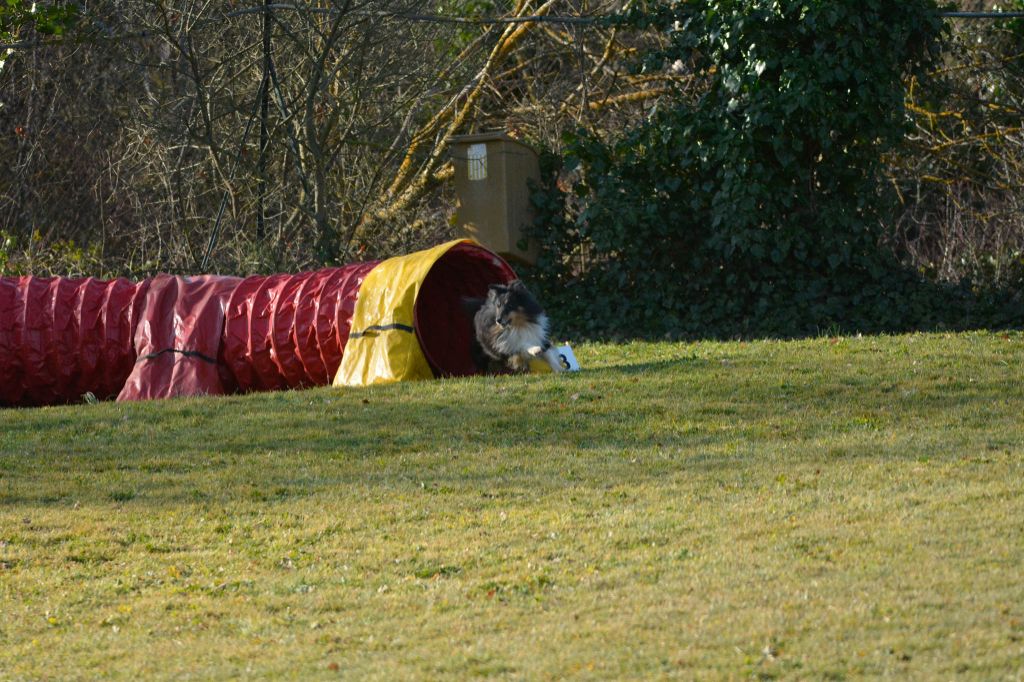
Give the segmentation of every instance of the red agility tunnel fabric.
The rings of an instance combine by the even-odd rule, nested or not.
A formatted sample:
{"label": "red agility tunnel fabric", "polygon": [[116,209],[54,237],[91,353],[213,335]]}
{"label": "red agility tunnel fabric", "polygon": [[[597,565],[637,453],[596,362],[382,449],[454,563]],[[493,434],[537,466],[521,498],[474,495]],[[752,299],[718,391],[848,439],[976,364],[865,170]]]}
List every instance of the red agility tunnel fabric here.
{"label": "red agility tunnel fabric", "polygon": [[137,359],[118,396],[118,400],[137,400],[198,395],[218,395],[233,392],[234,386],[230,376],[222,373],[218,366],[227,300],[242,279],[222,276],[182,277],[160,275],[151,280],[143,304],[143,312],[135,331],[134,346]]}
{"label": "red agility tunnel fabric", "polygon": [[355,302],[365,275],[376,266],[377,261],[293,275],[255,276],[244,279],[234,289],[227,304],[223,342],[220,359],[240,391],[258,391],[329,384],[337,371],[348,338]]}
{"label": "red agility tunnel fabric", "polygon": [[133,336],[148,282],[135,284],[123,279],[104,281],[93,279],[40,278],[28,277],[0,278],[0,405],[23,406],[55,404],[77,401],[88,391],[102,399],[116,395],[130,372],[135,360]]}
{"label": "red agility tunnel fabric", "polygon": [[[337,373],[350,336],[353,317],[365,277],[380,263],[369,262],[299,274],[246,277],[162,275],[143,281],[19,277],[0,279],[0,406],[26,406],[77,402],[87,391],[102,399],[134,400],[329,385]],[[437,259],[419,282],[413,313],[415,337],[434,376],[461,376],[476,373],[471,354],[472,327],[462,299],[485,296],[489,284],[514,280],[515,274],[504,260],[472,242],[458,242]],[[388,292],[394,281],[385,278],[375,286]]]}

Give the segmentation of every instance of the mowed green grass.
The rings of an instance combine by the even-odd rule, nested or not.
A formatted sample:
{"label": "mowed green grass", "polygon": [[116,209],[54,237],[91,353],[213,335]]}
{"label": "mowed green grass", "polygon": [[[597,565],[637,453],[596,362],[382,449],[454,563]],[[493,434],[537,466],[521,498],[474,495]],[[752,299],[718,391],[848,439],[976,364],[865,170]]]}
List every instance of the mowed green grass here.
{"label": "mowed green grass", "polygon": [[586,370],[576,375],[476,378],[347,390],[325,389],[234,397],[0,411],[0,679],[168,678],[421,679],[492,677],[520,679],[759,678],[853,679],[862,677],[1020,679],[1024,671],[1024,335],[1012,332],[735,343],[590,345],[576,349]]}

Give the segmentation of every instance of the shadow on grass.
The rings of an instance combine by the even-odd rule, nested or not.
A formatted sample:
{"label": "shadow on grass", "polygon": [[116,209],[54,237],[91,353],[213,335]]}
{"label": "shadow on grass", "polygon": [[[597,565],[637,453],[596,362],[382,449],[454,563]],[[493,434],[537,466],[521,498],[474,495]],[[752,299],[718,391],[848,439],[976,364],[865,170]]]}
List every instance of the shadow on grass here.
{"label": "shadow on grass", "polygon": [[[521,378],[483,378],[340,392],[328,389],[239,397],[19,411],[0,431],[0,508],[77,502],[131,507],[248,501],[270,503],[344,488],[441,494],[517,495],[581,485],[599,487],[656,480],[688,473],[734,475],[784,451],[793,462],[839,458],[919,459],[964,444],[990,441],[997,447],[1021,447],[1020,427],[1013,429],[1023,390],[1006,376],[947,391],[933,381],[908,391],[856,381],[840,372],[796,388],[765,381],[755,366],[716,379],[702,370],[709,360],[682,358],[600,368],[552,382]],[[1012,427],[997,434],[991,428],[1001,423]]]}
{"label": "shadow on grass", "polygon": [[612,372],[629,376],[647,374],[656,374],[671,370],[676,370],[687,367],[693,368],[706,366],[711,362],[707,359],[691,355],[672,359],[636,363],[630,362],[618,362],[587,370],[587,374],[599,377]]}

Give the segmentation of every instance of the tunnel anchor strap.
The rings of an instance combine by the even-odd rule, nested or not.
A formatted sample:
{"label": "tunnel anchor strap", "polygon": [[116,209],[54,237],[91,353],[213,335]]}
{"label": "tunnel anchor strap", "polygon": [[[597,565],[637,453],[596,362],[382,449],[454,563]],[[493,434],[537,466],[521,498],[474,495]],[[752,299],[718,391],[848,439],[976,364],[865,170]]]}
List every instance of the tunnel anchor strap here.
{"label": "tunnel anchor strap", "polygon": [[168,348],[139,357],[136,364],[145,360],[152,360],[166,353],[177,353],[187,357],[194,357],[212,364],[218,364],[217,360],[197,351],[187,350],[172,348]]}
{"label": "tunnel anchor strap", "polygon": [[386,325],[373,325],[366,328],[362,331],[350,334],[350,338],[361,338],[365,336],[376,336],[378,332],[396,330],[403,331],[414,334],[415,330],[413,326],[397,323]]}

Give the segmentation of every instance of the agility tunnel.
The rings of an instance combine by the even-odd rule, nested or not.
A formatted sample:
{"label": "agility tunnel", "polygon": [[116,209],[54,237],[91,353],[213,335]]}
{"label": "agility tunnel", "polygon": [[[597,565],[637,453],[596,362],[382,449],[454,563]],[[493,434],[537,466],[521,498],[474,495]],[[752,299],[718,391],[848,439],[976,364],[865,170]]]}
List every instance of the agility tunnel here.
{"label": "agility tunnel", "polygon": [[286,389],[323,385],[354,386],[478,373],[471,356],[472,328],[461,299],[485,296],[489,284],[511,282],[517,276],[507,262],[471,240],[458,240],[406,256],[303,273],[245,277],[160,275],[143,281],[24,277],[0,278],[0,406],[30,406],[78,402],[88,392],[101,399],[131,400]]}

